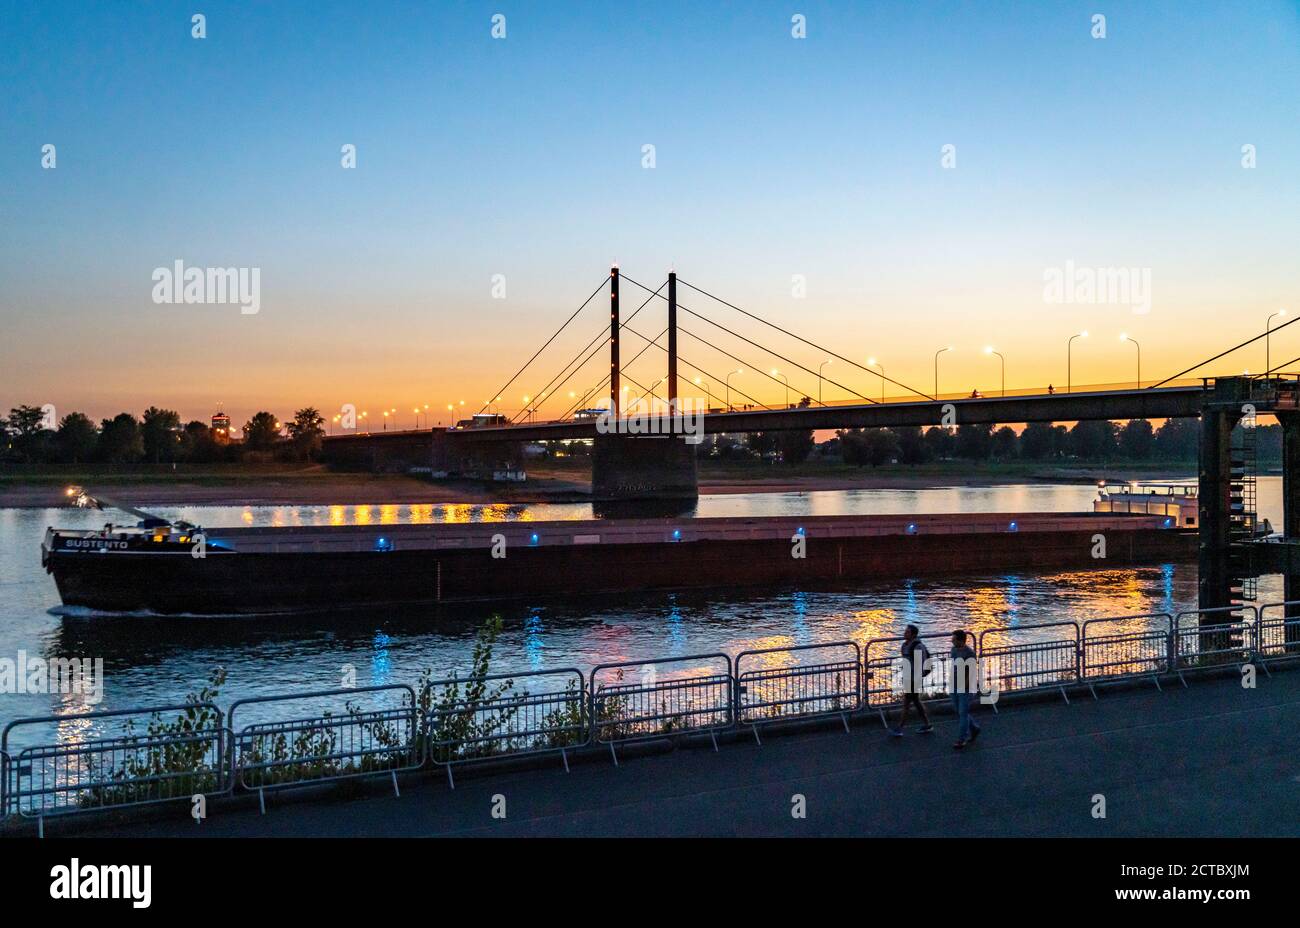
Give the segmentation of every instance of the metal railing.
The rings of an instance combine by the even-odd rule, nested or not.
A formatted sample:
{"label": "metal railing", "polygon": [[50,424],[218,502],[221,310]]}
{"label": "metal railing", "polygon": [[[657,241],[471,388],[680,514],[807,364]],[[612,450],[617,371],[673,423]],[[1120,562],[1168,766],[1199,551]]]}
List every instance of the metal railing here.
{"label": "metal railing", "polygon": [[1184,671],[1207,669],[1234,663],[1240,664],[1250,660],[1255,650],[1255,639],[1259,618],[1256,608],[1247,604],[1202,610],[1189,610],[1180,612],[1175,616],[1171,657],[1171,665],[1185,686]]}
{"label": "metal railing", "polygon": [[[1300,601],[1285,601],[1261,606],[1259,610],[1259,617],[1255,641],[1256,651],[1262,665],[1267,671],[1269,660],[1300,655]],[[1269,617],[1269,610],[1281,610],[1281,614],[1275,618]]]}
{"label": "metal railing", "polygon": [[[878,711],[902,704],[902,638],[879,638],[862,648],[850,641],[743,651],[734,660],[723,652],[596,665],[586,678],[576,667],[432,681],[419,692],[398,684],[241,699],[226,713],[210,702],[16,719],[0,734],[0,812],[40,820],[51,816],[185,800],[242,790],[264,791],[359,777],[388,776],[397,790],[397,773],[442,765],[454,789],[454,764],[559,753],[567,770],[569,750],[605,743],[617,765],[617,744],[706,734],[717,751],[717,733],[762,724],[823,718]],[[975,644],[987,678],[1001,693],[1059,691],[1111,682],[1149,677],[1159,686],[1161,674],[1200,670],[1300,656],[1300,601],[1212,610],[1141,614],[983,630]],[[921,688],[926,699],[947,695],[949,633],[927,633],[921,641],[935,644]],[[316,704],[310,715],[252,721],[237,729],[237,714],[252,715],[254,706],[276,711],[298,700]],[[67,741],[16,746],[14,734],[40,726],[76,733]],[[365,696],[388,704],[360,705]]]}
{"label": "metal railing", "polygon": [[[1080,628],[1076,622],[1057,622],[1015,627],[1006,627],[984,630],[979,635],[978,653],[983,672],[999,693],[1046,687],[1057,688],[1068,704],[1066,686],[1079,683]],[[1011,634],[1040,634],[1047,631],[1049,637],[1023,642],[1006,641]],[[1058,632],[1065,637],[1053,636]]]}
{"label": "metal railing", "polygon": [[[569,751],[587,744],[591,736],[584,675],[574,667],[554,670],[502,673],[465,680],[456,677],[430,682],[421,695],[429,760],[445,767],[451,788],[455,786],[452,767],[456,764],[500,758],[559,752],[567,772]],[[539,693],[527,689],[534,681],[545,686]]]}
{"label": "metal railing", "polygon": [[[733,726],[735,720],[732,659],[724,653],[709,653],[665,659],[622,662],[598,665],[592,669],[589,679],[593,741],[608,744],[613,760],[618,764],[615,744],[695,734],[708,734],[717,750],[716,732]],[[705,668],[705,673],[659,679],[661,669],[680,672],[691,665]],[[624,682],[630,671],[640,678],[638,682]]]}
{"label": "metal railing", "polygon": [[[862,664],[860,646],[851,640],[827,643],[743,651],[735,657],[735,711],[738,724],[749,725],[758,741],[758,726],[767,723],[840,715],[847,732],[849,728],[847,715],[860,709]],[[750,668],[744,665],[754,663],[766,665]]]}
{"label": "metal railing", "polygon": [[[1159,690],[1159,675],[1169,671],[1173,644],[1173,617],[1167,613],[1148,613],[1139,615],[1091,619],[1083,623],[1079,665],[1081,678],[1096,699],[1096,685],[1115,680],[1150,675]],[[1148,627],[1150,623],[1163,623],[1156,627]]]}
{"label": "metal railing", "polygon": [[[263,813],[265,809],[264,792],[315,783],[375,776],[390,776],[397,792],[396,773],[419,768],[422,764],[414,689],[407,685],[396,684],[315,691],[301,694],[277,695],[241,699],[232,704],[228,716],[233,748],[232,771],[243,789],[258,791]],[[236,726],[236,711],[242,707],[310,701],[319,707],[310,715]],[[401,696],[400,705],[361,706],[356,700],[367,695],[386,694]]]}
{"label": "metal railing", "polygon": [[[41,833],[45,817],[95,810],[189,800],[197,794],[209,796],[230,790],[227,737],[220,708],[207,702],[17,719],[7,724],[0,739],[0,750],[7,756],[0,809],[41,820]],[[31,745],[15,752],[9,748],[11,735],[20,728],[54,726],[65,731],[81,730],[75,740]],[[161,717],[166,712],[178,712],[181,725],[169,726]]]}

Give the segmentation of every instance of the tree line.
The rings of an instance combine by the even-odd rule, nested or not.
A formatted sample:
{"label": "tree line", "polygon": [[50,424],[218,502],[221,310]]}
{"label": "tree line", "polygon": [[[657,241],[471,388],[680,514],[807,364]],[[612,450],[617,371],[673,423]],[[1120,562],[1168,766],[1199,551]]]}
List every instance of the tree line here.
{"label": "tree line", "polygon": [[324,433],[324,419],[316,408],[308,407],[296,411],[292,420],[283,425],[271,412],[259,411],[242,428],[243,441],[232,443],[199,419],[183,424],[180,415],[173,410],[150,406],[139,418],[125,411],[98,424],[82,412],[69,412],[51,429],[42,408],[24,405],[11,409],[7,418],[0,418],[0,461],[28,464],[56,463],[61,464],[205,463],[315,459]]}
{"label": "tree line", "polygon": [[[835,437],[816,445],[811,432],[780,432],[709,436],[702,453],[721,460],[771,459],[793,464],[803,462],[813,454],[860,466],[879,466],[892,463],[913,465],[942,460],[997,461],[1017,460],[1046,461],[1072,459],[1095,461],[1169,462],[1188,463],[1197,461],[1200,429],[1196,418],[1167,419],[1158,429],[1142,418],[1122,423],[1107,421],[1082,421],[1071,427],[1050,423],[1031,423],[1018,433],[1009,426],[961,425],[955,428],[913,427],[838,430]],[[1256,426],[1258,459],[1265,463],[1279,463],[1282,455],[1280,425]]]}

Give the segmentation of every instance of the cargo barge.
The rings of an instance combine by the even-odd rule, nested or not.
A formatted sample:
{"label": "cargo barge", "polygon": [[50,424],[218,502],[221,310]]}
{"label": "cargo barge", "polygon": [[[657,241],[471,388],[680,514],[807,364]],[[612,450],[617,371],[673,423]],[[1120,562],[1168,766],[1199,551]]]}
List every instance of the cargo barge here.
{"label": "cargo barge", "polygon": [[[53,576],[64,605],[95,611],[200,615],[306,611],[340,607],[450,602],[710,587],[744,587],[923,576],[953,572],[1078,568],[1194,560],[1197,536],[1163,515],[1078,513],[978,514],[650,519],[355,526],[204,528],[145,516],[133,526],[107,525],[101,530],[47,530],[42,546],[42,565]],[[1098,535],[1103,537],[1105,560],[1098,558]]]}

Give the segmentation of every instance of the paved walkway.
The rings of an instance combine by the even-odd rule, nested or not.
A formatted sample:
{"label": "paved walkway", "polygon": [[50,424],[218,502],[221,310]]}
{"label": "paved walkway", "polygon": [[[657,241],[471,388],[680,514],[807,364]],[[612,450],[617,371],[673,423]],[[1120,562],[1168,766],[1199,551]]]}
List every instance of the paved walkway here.
{"label": "paved walkway", "polygon": [[[706,745],[626,758],[617,769],[605,758],[591,758],[565,774],[560,766],[477,775],[466,769],[452,792],[440,774],[406,777],[400,799],[378,787],[362,799],[301,801],[288,794],[269,797],[265,817],[253,808],[213,808],[210,820],[196,826],[180,806],[164,820],[99,830],[97,834],[243,836],[625,835],[630,836],[777,835],[922,835],[1025,836],[1300,835],[1300,671],[1260,677],[1257,690],[1245,690],[1233,679],[1190,678],[1190,686],[1102,691],[1099,702],[1080,692],[1069,707],[1060,702],[1005,707],[999,716],[981,709],[984,736],[962,753],[951,749],[956,723],[944,716],[933,735],[892,739],[870,718],[847,734],[840,728],[765,737],[761,747],[749,739],[723,744],[717,754]],[[1105,796],[1106,818],[1093,818],[1094,795]],[[493,819],[494,796],[504,797],[506,818]],[[806,819],[792,816],[796,795],[804,796]]]}

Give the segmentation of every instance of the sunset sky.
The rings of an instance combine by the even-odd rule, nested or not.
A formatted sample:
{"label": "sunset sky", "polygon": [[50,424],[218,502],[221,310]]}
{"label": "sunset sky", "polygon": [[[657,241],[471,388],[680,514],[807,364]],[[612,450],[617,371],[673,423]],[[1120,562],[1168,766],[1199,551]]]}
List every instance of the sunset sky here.
{"label": "sunset sky", "polygon": [[[1075,384],[1133,381],[1136,356],[1119,332],[1140,340],[1143,380],[1156,380],[1262,331],[1271,312],[1300,313],[1300,10],[1296,1],[730,3],[494,3],[3,3],[0,62],[0,413],[21,402],[101,417],[158,404],[204,419],[221,404],[240,423],[259,408],[287,417],[295,407],[396,409],[407,428],[412,406],[482,405],[607,276],[610,264],[655,287],[667,270],[853,359],[879,358],[892,378],[930,391],[936,348],[955,346],[941,361],[941,391],[997,390],[999,365],[982,351],[990,343],[1007,357],[1007,387],[1065,383],[1066,338],[1085,327],[1092,337],[1074,343]],[[155,304],[153,272],[180,260],[188,266],[259,268],[261,306]],[[1077,268],[1132,269],[1151,278],[1151,306],[1046,302],[1044,276],[1070,262]],[[514,410],[608,323],[600,295],[501,402]],[[825,359],[683,289],[682,302],[811,368]],[[816,393],[813,378],[697,321],[682,321],[750,364],[788,370],[796,393]],[[712,372],[742,366],[683,337],[682,354]],[[1264,370],[1263,345],[1233,355],[1205,373]],[[767,402],[783,401],[783,389],[749,371],[731,383]],[[878,379],[840,366],[826,373],[864,394],[879,395]],[[1300,323],[1273,338],[1274,364],[1300,355]],[[647,385],[664,374],[663,354],[651,348],[629,373]],[[608,371],[601,354],[562,389],[584,392]],[[665,325],[661,302],[632,324],[649,336]],[[356,145],[356,168],[341,167],[341,146]],[[194,12],[206,15],[206,38],[191,37]],[[806,16],[807,38],[791,36],[793,14]],[[494,13],[506,15],[506,38],[491,36]],[[625,315],[645,297],[625,284]],[[1105,14],[1105,38],[1093,38],[1095,12]],[[55,146],[56,167],[42,167],[44,145]],[[493,275],[504,275],[505,299],[494,298]],[[629,334],[625,358],[644,344]]]}

